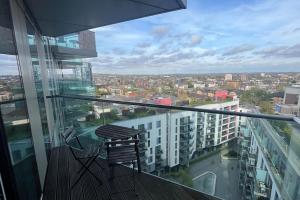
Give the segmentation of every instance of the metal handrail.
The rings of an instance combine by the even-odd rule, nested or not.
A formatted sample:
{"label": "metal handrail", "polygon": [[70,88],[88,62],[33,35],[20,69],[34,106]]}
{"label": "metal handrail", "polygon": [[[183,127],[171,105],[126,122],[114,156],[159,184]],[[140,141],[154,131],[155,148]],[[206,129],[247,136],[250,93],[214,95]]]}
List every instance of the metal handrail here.
{"label": "metal handrail", "polygon": [[190,107],[176,106],[172,106],[160,105],[145,103],[134,102],[124,101],[105,99],[94,96],[71,95],[54,95],[52,96],[47,96],[48,99],[55,98],[65,98],[82,100],[93,101],[111,103],[127,105],[134,105],[138,106],[149,107],[165,109],[173,110],[188,111],[201,112],[217,114],[223,114],[227,115],[240,116],[254,118],[259,118],[275,120],[294,121],[294,117],[290,116],[276,115],[269,114],[253,113],[249,113],[230,111],[218,110],[199,108]]}

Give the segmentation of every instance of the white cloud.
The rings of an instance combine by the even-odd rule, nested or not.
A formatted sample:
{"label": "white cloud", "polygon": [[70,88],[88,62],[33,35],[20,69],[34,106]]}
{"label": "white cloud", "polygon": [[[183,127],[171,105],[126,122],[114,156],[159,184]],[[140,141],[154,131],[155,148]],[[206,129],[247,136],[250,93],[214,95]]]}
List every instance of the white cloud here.
{"label": "white cloud", "polygon": [[[133,22],[127,22],[122,25],[114,25],[113,28],[97,29],[97,35],[104,37],[97,40],[97,45],[101,48],[99,52],[100,57],[94,66],[94,71],[100,72],[118,68],[118,72],[149,73],[176,72],[185,73],[190,71],[194,72],[232,70],[269,70],[278,69],[291,70],[300,65],[299,45],[300,37],[300,1],[294,0],[243,1],[233,6],[218,5],[220,8],[216,12],[212,2],[210,7],[203,6],[209,1],[203,3],[198,0],[189,0],[188,9],[137,20]],[[109,50],[109,60],[103,52]],[[121,49],[116,52],[112,49]],[[108,66],[106,70],[103,65]]]}

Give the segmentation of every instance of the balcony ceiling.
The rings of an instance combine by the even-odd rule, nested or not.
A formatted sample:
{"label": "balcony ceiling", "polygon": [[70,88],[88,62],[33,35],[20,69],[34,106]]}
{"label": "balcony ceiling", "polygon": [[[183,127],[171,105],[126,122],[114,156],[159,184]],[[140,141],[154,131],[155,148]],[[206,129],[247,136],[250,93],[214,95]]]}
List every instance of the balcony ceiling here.
{"label": "balcony ceiling", "polygon": [[87,1],[77,0],[38,0],[40,1],[32,0],[24,0],[26,6],[29,10],[34,18],[43,34],[45,35],[54,37],[68,34],[80,31],[99,27],[121,22],[158,14],[177,10],[186,8],[186,0],[91,0]]}

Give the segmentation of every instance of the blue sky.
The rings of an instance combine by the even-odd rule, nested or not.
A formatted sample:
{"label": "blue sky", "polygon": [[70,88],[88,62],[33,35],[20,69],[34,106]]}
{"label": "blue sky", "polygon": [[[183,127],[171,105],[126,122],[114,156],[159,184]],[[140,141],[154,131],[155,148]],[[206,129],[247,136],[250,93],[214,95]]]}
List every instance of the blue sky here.
{"label": "blue sky", "polygon": [[192,73],[225,72],[288,71],[300,71],[300,0],[189,0],[187,9],[154,16],[131,21],[95,29],[98,58],[88,59],[93,65],[93,71],[99,73],[151,74],[170,73]]}
{"label": "blue sky", "polygon": [[[93,64],[93,72],[99,73],[130,74],[192,73],[233,72],[269,72],[284,71],[289,72],[300,71],[300,0],[187,0],[189,5],[187,9],[139,19],[94,29],[96,33],[96,41],[98,58],[86,59]],[[0,65],[4,74],[11,74],[18,73],[14,56],[0,55]]]}

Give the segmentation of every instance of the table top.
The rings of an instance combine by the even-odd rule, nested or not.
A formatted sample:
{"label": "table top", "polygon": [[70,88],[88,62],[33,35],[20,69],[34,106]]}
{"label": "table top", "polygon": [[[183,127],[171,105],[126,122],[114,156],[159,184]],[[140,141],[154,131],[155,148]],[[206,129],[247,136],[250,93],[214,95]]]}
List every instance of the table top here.
{"label": "table top", "polygon": [[134,137],[140,133],[140,130],[135,130],[137,129],[130,128],[114,125],[104,125],[99,127],[98,127],[95,132],[95,134],[99,137],[105,138],[108,139],[116,139],[114,140],[121,139],[126,139],[132,137]]}

